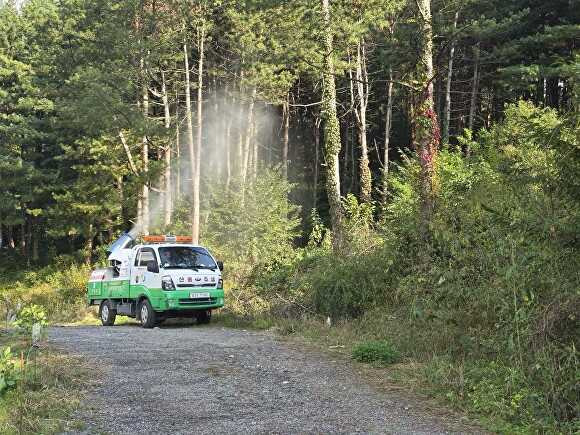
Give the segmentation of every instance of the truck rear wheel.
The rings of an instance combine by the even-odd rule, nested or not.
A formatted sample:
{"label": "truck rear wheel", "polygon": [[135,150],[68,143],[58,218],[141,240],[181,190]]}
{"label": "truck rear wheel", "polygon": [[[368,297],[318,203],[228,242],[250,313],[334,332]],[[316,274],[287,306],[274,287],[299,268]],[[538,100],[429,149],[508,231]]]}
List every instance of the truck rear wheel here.
{"label": "truck rear wheel", "polygon": [[209,324],[211,320],[211,310],[203,310],[205,311],[200,311],[195,314],[195,318],[196,318],[198,324]]}
{"label": "truck rear wheel", "polygon": [[106,300],[101,303],[99,314],[103,326],[110,326],[114,325],[116,317],[117,311],[112,308],[112,304],[110,300]]}
{"label": "truck rear wheel", "polygon": [[156,323],[156,314],[154,310],[149,301],[144,299],[139,306],[139,316],[141,324],[143,328],[153,328]]}

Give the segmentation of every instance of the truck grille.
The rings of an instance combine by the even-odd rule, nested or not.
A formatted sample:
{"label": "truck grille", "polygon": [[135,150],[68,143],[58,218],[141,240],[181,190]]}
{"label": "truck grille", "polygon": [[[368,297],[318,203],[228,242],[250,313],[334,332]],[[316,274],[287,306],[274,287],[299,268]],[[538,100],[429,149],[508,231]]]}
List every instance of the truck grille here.
{"label": "truck grille", "polygon": [[195,284],[193,283],[188,283],[184,284],[177,284],[177,287],[180,288],[206,287],[215,287],[216,285],[217,284],[213,283]]}
{"label": "truck grille", "polygon": [[211,298],[195,299],[186,298],[182,299],[178,299],[180,304],[193,305],[202,305],[215,304],[217,300],[217,298],[213,298],[209,297]]}

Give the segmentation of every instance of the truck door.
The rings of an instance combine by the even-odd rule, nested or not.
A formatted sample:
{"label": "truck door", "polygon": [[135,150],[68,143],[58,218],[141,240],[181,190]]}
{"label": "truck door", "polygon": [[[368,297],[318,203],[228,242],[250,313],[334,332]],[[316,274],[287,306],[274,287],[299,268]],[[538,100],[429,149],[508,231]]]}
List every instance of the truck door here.
{"label": "truck door", "polygon": [[149,289],[153,289],[160,288],[160,282],[159,273],[149,272],[147,270],[147,264],[151,261],[155,262],[158,266],[158,262],[154,249],[145,247],[140,249],[135,256],[135,260],[131,276],[131,290],[130,297],[134,298],[144,293]]}

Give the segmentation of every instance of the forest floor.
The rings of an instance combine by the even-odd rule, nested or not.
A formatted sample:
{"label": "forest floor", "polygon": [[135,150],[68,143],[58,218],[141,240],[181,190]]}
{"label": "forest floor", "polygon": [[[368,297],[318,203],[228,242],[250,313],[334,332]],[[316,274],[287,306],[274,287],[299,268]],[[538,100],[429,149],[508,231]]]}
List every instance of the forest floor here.
{"label": "forest floor", "polygon": [[73,417],[77,422],[69,433],[314,433],[430,433],[484,433],[478,427],[469,423],[464,417],[439,407],[428,400],[405,391],[401,387],[384,382],[384,372],[352,362],[342,355],[329,353],[296,339],[290,339],[270,333],[226,328],[219,325],[204,326],[177,324],[146,330],[135,324],[111,327],[83,326],[50,328],[48,340],[51,346],[73,357],[79,357],[95,369],[93,381],[82,405]]}

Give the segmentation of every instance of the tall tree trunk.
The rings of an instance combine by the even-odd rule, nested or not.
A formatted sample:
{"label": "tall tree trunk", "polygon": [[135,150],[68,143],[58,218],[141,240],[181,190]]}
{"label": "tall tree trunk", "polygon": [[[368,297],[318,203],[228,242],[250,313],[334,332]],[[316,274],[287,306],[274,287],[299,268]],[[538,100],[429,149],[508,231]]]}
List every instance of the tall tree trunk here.
{"label": "tall tree trunk", "polygon": [[[150,215],[149,204],[149,182],[148,178],[149,164],[149,144],[147,135],[144,135],[142,141],[142,173],[145,179],[142,189],[142,212],[141,229],[143,234],[145,235],[149,234]],[[142,104],[143,116],[146,121],[149,115],[149,100],[148,85],[146,77],[147,73],[143,59],[141,59],[142,87]]]}
{"label": "tall tree trunk", "polygon": [[[341,181],[342,189],[347,189],[348,183],[349,166],[350,154],[350,127],[349,125],[350,121],[348,118],[341,127],[342,131],[342,137],[344,137],[345,145],[343,155],[342,169],[341,173],[342,179]],[[345,194],[348,192],[343,192],[341,193]]]}
{"label": "tall tree trunk", "polygon": [[361,39],[357,46],[356,78],[358,103],[358,108],[355,112],[357,120],[358,134],[361,155],[359,161],[359,171],[361,200],[364,202],[371,202],[372,180],[369,162],[367,139],[366,115],[368,103],[369,89],[366,60],[365,39]]}
{"label": "tall tree trunk", "polygon": [[252,161],[252,178],[254,182],[256,180],[259,167],[259,150],[257,136],[257,128],[255,116],[252,123],[252,152],[253,156]]}
{"label": "tall tree trunk", "polygon": [[244,128],[243,121],[245,112],[245,108],[243,103],[244,99],[244,92],[245,92],[243,80],[244,80],[244,74],[243,69],[240,73],[240,77],[238,85],[239,99],[238,107],[236,106],[234,100],[234,106],[237,112],[239,106],[239,113],[234,114],[236,115],[238,135],[238,139],[236,147],[236,172],[237,176],[241,179],[243,175],[243,163],[244,155],[243,151],[244,145]]}
{"label": "tall tree trunk", "polygon": [[319,160],[320,138],[320,120],[319,116],[315,116],[314,123],[314,134],[315,156],[314,164],[313,185],[313,209],[317,209],[318,191],[319,165]]}
{"label": "tall tree trunk", "polygon": [[252,89],[251,95],[248,107],[245,141],[244,142],[242,162],[242,178],[243,188],[245,189],[246,182],[247,178],[250,155],[250,146],[252,138],[252,127],[254,111],[254,105],[256,94],[256,90],[255,85]]}
{"label": "tall tree trunk", "polygon": [[290,96],[289,91],[286,96],[286,100],[283,104],[282,115],[283,128],[282,139],[282,171],[283,179],[286,180],[288,179],[288,162],[289,140],[290,113],[290,105],[289,107]]}
{"label": "tall tree trunk", "polygon": [[[226,117],[225,122],[226,124],[224,141],[225,153],[225,187],[229,190],[231,179],[232,174],[231,159],[231,139],[232,119],[232,115]],[[226,106],[229,104],[228,96],[229,92],[229,88],[227,83],[225,87],[225,92],[223,101]],[[226,113],[230,112],[226,110]],[[232,106],[234,105],[232,101]]]}
{"label": "tall tree trunk", "polygon": [[480,43],[478,42],[474,48],[474,69],[472,83],[472,88],[471,93],[469,114],[468,123],[468,129],[473,130],[476,113],[477,97],[479,81],[479,73],[480,51]]}
{"label": "tall tree trunk", "polygon": [[[356,149],[355,142],[356,144],[355,133],[355,129],[351,127],[350,132],[350,144],[351,142],[350,151],[351,173],[350,184],[348,192],[355,192],[357,188],[358,177],[357,174],[356,154]],[[356,134],[358,137],[358,129]]]}
{"label": "tall tree trunk", "polygon": [[[445,102],[443,114],[442,137],[442,142],[445,147],[449,142],[449,131],[451,111],[451,88],[453,71],[453,67],[455,47],[455,36],[453,34],[449,52],[448,68],[446,81]],[[459,10],[455,14],[453,27],[454,33],[456,29],[459,16]]]}
{"label": "tall tree trunk", "polygon": [[333,248],[336,253],[342,251],[343,241],[343,230],[342,225],[343,213],[340,190],[340,180],[339,155],[341,146],[340,129],[336,105],[336,93],[333,57],[333,36],[330,24],[330,7],[329,0],[321,0],[324,27],[323,32],[323,37],[325,56],[322,76],[323,80],[322,116],[324,120],[324,150],[326,165],[326,187],[328,198],[333,238]]}
{"label": "tall tree trunk", "polygon": [[86,235],[85,248],[85,264],[89,265],[91,264],[93,247],[93,237],[94,239],[93,230],[93,224],[89,222],[88,230]]}
{"label": "tall tree trunk", "polygon": [[164,172],[164,191],[163,195],[164,209],[164,225],[165,227],[169,226],[171,222],[172,206],[172,179],[171,156],[172,151],[171,146],[171,140],[169,135],[169,131],[171,126],[171,119],[169,101],[164,73],[162,71],[162,96],[164,108],[164,114],[165,128],[168,134],[168,141],[164,153],[164,161],[165,165]]}
{"label": "tall tree trunk", "polygon": [[205,27],[203,22],[198,30],[198,68],[197,111],[197,140],[195,152],[195,167],[192,169],[194,173],[193,180],[193,199],[192,222],[192,236],[194,245],[199,243],[200,203],[200,179],[202,138],[203,106],[203,71],[204,59]]}
{"label": "tall tree trunk", "polygon": [[392,67],[389,67],[389,80],[387,84],[387,103],[385,119],[385,136],[383,158],[382,190],[382,200],[383,204],[386,204],[388,195],[389,159],[390,143],[392,120],[392,116],[393,98],[392,94],[393,88],[393,78]]}
{"label": "tall tree trunk", "polygon": [[8,245],[11,249],[15,249],[14,231],[12,225],[8,225],[7,228],[7,233]]}
{"label": "tall tree trunk", "polygon": [[[187,135],[189,154],[189,163],[191,182],[191,186],[192,202],[194,202],[195,182],[196,156],[193,133],[193,126],[191,106],[191,93],[190,74],[188,46],[185,41],[183,45],[184,55],[185,78],[186,114],[186,121]],[[192,231],[192,236],[195,237],[195,231],[196,224],[194,215],[192,211],[191,217]]]}
{"label": "tall tree trunk", "polygon": [[26,228],[27,228],[26,237],[26,248],[27,264],[30,264],[30,260],[32,259],[32,247],[33,233],[34,229],[32,221],[34,219],[31,217],[27,219],[27,223]]}
{"label": "tall tree trunk", "polygon": [[38,230],[38,226],[35,218],[34,220],[31,220],[31,230],[30,232],[32,240],[32,259],[34,263],[38,262],[39,258],[39,239],[40,235]]}
{"label": "tall tree trunk", "polygon": [[176,160],[177,164],[175,166],[176,171],[175,178],[175,193],[174,202],[178,202],[180,200],[182,187],[181,172],[182,161],[181,160],[181,123],[179,109],[179,101],[178,92],[176,92],[176,125],[175,144]]}
{"label": "tall tree trunk", "polygon": [[221,180],[225,168],[223,164],[224,156],[224,151],[221,145],[222,138],[217,129],[222,132],[225,125],[225,120],[219,118],[219,94],[217,80],[215,76],[212,79],[212,85],[213,89],[212,96],[213,105],[212,106],[213,112],[211,116],[210,128],[211,129],[211,124],[215,124],[217,126],[216,131],[210,133],[212,150],[208,153],[208,157],[213,165],[210,169],[216,176],[218,180]]}
{"label": "tall tree trunk", "polygon": [[24,218],[23,222],[20,226],[21,231],[20,238],[20,246],[21,254],[22,256],[26,256],[26,250],[27,246],[26,242],[27,238],[26,231],[26,219]]}
{"label": "tall tree trunk", "polygon": [[433,49],[432,30],[431,7],[430,0],[417,0],[417,20],[419,24],[419,41],[420,57],[416,67],[417,81],[421,87],[413,96],[411,119],[412,125],[412,140],[418,154],[421,168],[420,175],[420,189],[422,220],[422,231],[425,238],[428,234],[428,227],[432,214],[434,202],[434,166],[440,139],[440,133],[436,114],[434,109],[433,92]]}
{"label": "tall tree trunk", "polygon": [[115,176],[116,182],[117,192],[121,209],[121,221],[123,226],[125,226],[129,220],[128,212],[125,195],[123,179],[122,175],[118,174]]}

